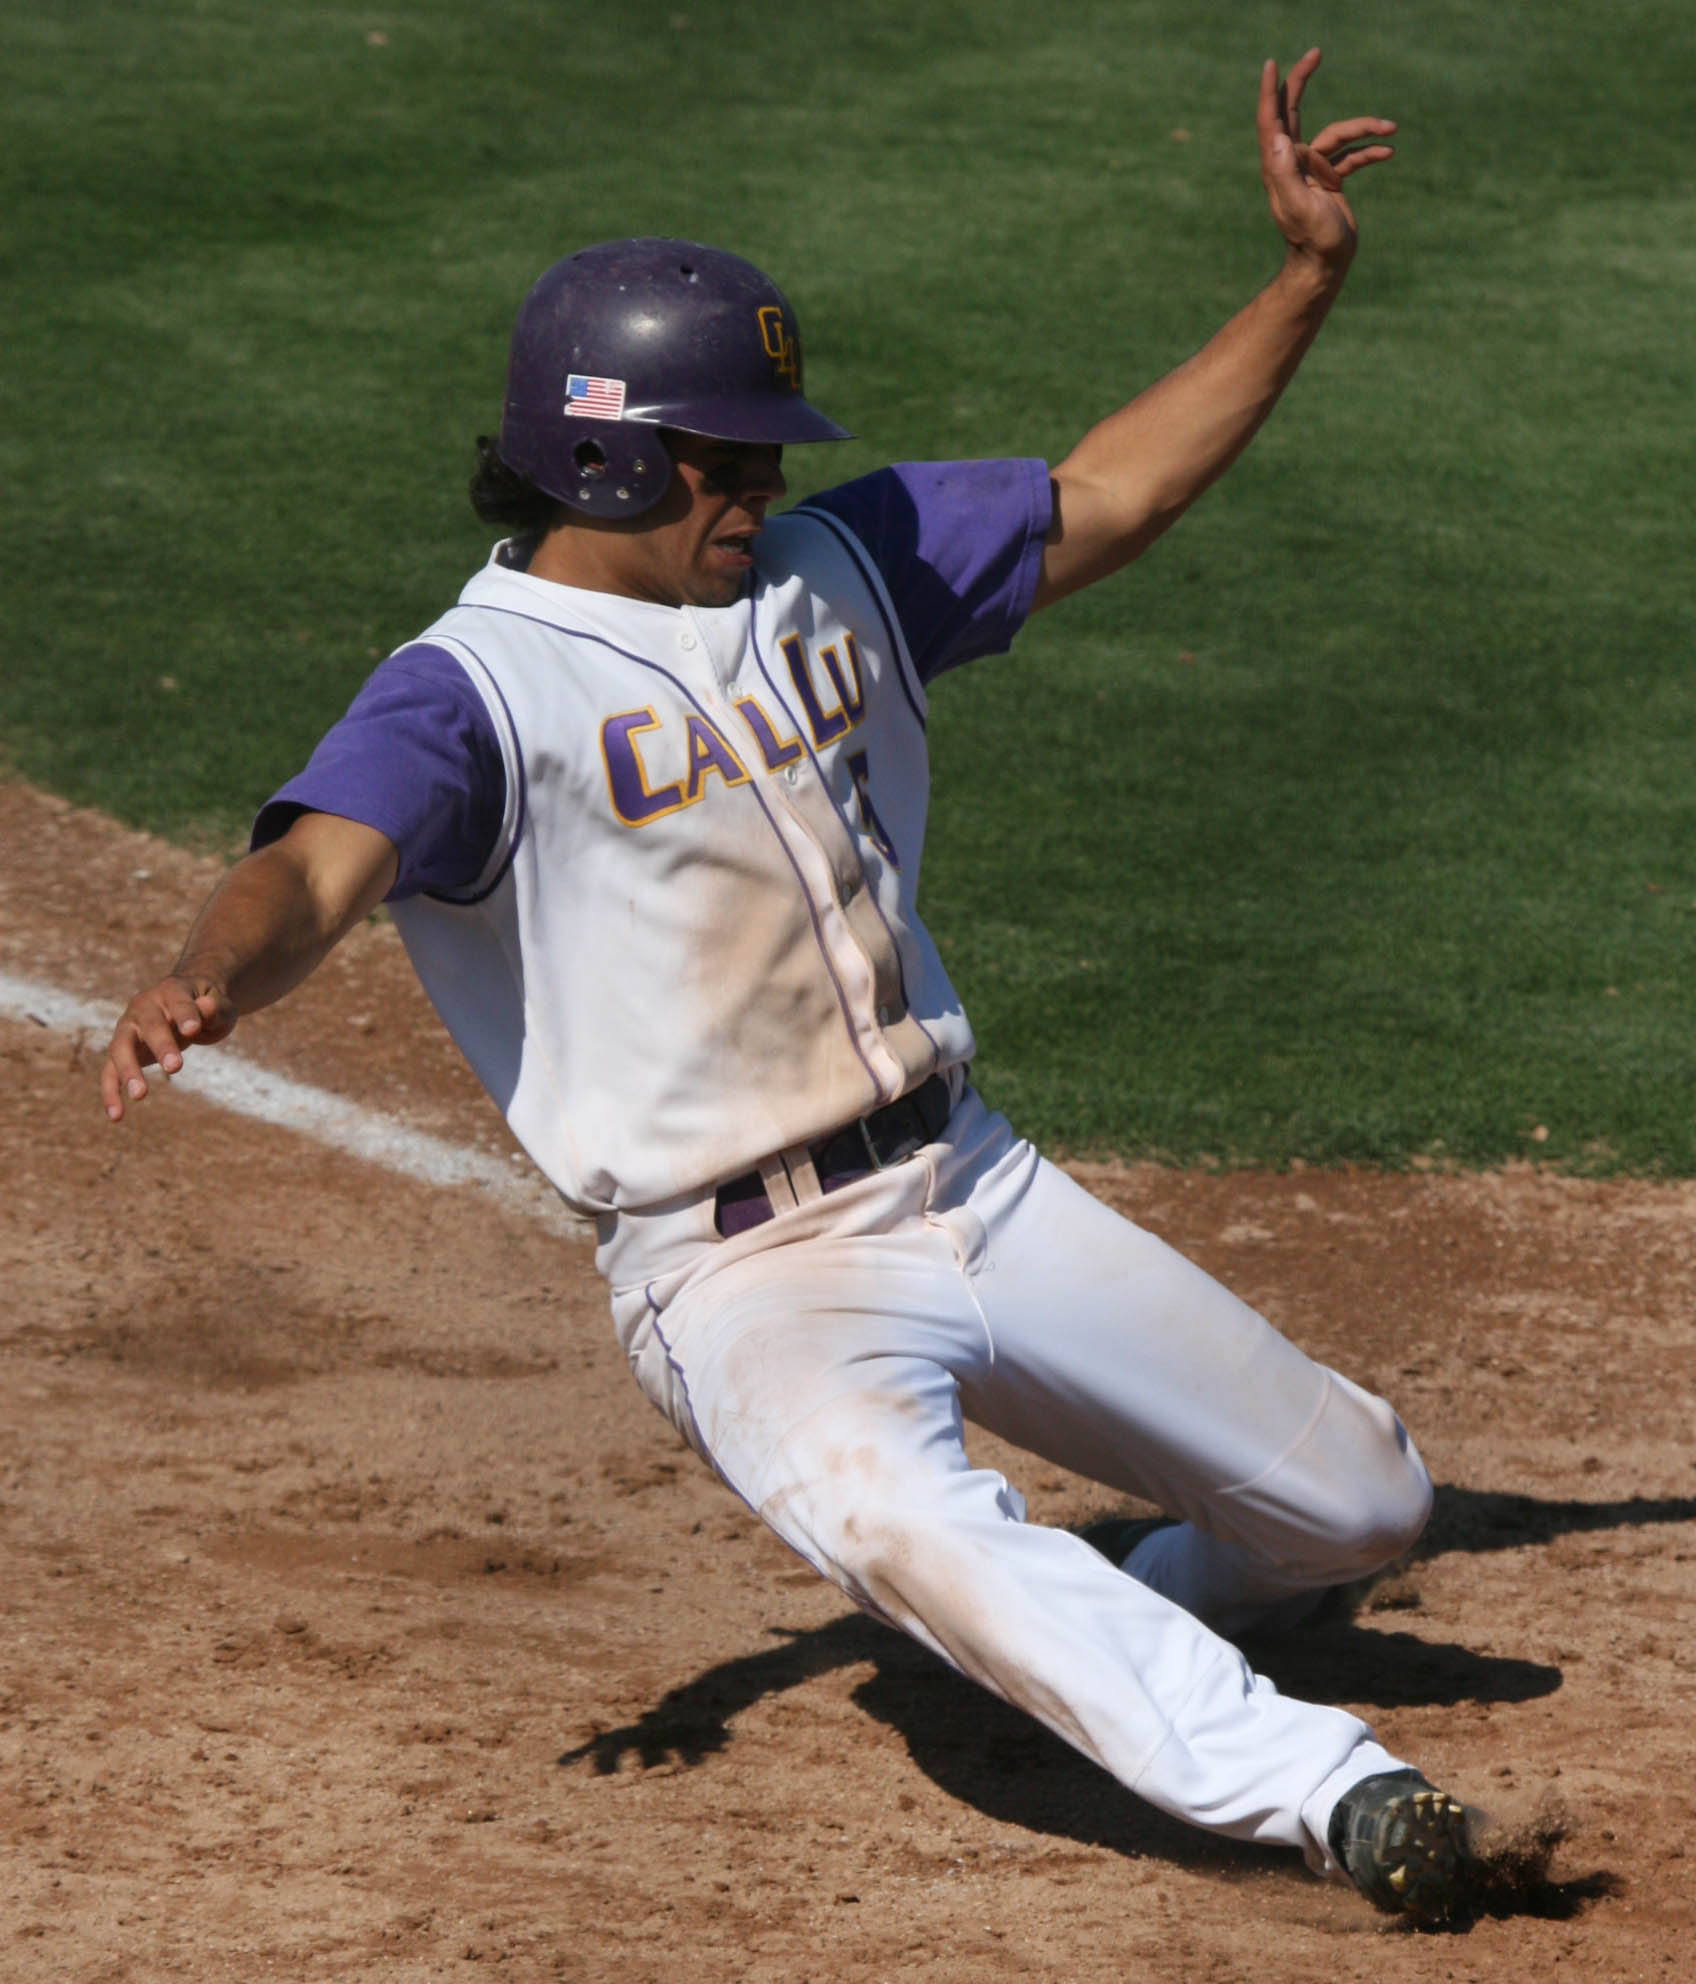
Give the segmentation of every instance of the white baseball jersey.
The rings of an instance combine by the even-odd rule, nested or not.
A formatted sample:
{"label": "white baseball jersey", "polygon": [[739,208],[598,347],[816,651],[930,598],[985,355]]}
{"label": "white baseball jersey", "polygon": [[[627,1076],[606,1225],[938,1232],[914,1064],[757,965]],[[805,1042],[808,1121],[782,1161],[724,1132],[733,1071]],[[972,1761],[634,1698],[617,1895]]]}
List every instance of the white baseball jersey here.
{"label": "white baseball jersey", "polygon": [[658,1203],[746,1170],[767,1152],[814,1139],[971,1056],[973,1035],[914,905],[928,798],[924,694],[881,579],[833,518],[803,510],[775,519],[758,538],[758,586],[734,607],[678,609],[560,586],[491,561],[422,640],[457,657],[484,700],[504,758],[509,812],[484,883],[461,900],[420,894],[394,905],[395,919],[430,998],[530,1154],[569,1200],[589,1210]]}
{"label": "white baseball jersey", "polygon": [[[348,814],[391,835],[403,856],[392,912],[431,999],[528,1152],[569,1201],[592,1213],[668,1204],[747,1170],[766,1154],[813,1140],[971,1058],[972,1031],[915,906],[928,797],[924,678],[1008,642],[1028,610],[1049,513],[1046,466],[1028,461],[905,465],[826,493],[765,525],[748,596],[728,608],[669,607],[539,580],[493,556],[445,616],[380,669],[307,766],[259,816],[254,843],[274,837],[301,806]],[[472,819],[492,791],[500,817]],[[437,859],[443,840],[457,849],[458,866]]]}

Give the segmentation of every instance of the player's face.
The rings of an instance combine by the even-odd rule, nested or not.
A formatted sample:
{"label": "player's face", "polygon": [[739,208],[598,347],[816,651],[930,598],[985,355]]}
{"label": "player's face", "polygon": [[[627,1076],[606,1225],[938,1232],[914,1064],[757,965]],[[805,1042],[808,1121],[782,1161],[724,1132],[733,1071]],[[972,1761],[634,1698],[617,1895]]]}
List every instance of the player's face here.
{"label": "player's face", "polygon": [[663,435],[676,470],[665,495],[625,542],[632,556],[630,576],[643,596],[668,605],[727,606],[740,597],[753,563],[753,545],[769,506],[786,493],[779,446],[719,441],[669,430]]}

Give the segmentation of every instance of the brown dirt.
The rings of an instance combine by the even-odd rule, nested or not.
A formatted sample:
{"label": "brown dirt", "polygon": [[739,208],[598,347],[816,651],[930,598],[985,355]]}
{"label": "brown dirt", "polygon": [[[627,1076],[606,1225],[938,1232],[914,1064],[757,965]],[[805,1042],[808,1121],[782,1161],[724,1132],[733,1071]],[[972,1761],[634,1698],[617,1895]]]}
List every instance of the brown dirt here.
{"label": "brown dirt", "polygon": [[[1282,1687],[1361,1710],[1392,1746],[1520,1831],[1491,1912],[1463,1934],[1411,1935],[1277,1853],[1222,1843],[1162,1821],[1048,1737],[849,1608],[765,1536],[639,1398],[615,1347],[587,1252],[469,1195],[426,1190],[170,1093],[113,1131],[92,1098],[97,1043],[1,1021],[0,1531],[7,1650],[0,1674],[0,1978],[433,1980],[483,1962],[518,1980],[1196,1980],[1665,1978],[1689,1963],[1696,1532],[1696,1186],[1579,1182],[1526,1170],[1481,1177],[1087,1169],[1088,1183],[1220,1274],[1303,1344],[1396,1400],[1442,1484],[1428,1538],[1355,1620],[1254,1651]],[[117,1006],[166,962],[215,867],[12,785],[0,785],[0,968]],[[391,929],[372,924],[288,1005],[243,1026],[247,1054],[465,1141],[507,1143],[413,986]],[[1101,1490],[983,1441],[1047,1522],[1080,1523],[1110,1506]]]}

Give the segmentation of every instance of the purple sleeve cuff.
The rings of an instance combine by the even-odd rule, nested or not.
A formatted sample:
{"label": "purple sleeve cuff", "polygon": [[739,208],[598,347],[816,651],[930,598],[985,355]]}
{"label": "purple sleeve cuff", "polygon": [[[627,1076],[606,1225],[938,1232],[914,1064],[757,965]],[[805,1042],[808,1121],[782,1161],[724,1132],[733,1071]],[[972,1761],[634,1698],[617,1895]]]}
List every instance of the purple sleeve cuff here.
{"label": "purple sleeve cuff", "polygon": [[267,802],[256,817],[249,844],[256,849],[278,839],[301,812],[320,811],[352,819],[386,834],[401,854],[391,901],[428,891],[462,891],[477,885],[495,852],[505,808],[506,776],[498,738],[482,699],[459,663],[444,649],[417,642],[394,653],[373,671],[343,717],[320,741],[306,767]]}
{"label": "purple sleeve cuff", "polygon": [[924,682],[981,655],[1003,652],[1028,616],[1040,574],[1042,549],[1053,511],[1048,466],[1039,460],[1002,460],[900,464],[810,497],[803,507],[825,510],[850,529],[872,558],[888,587],[919,676]]}

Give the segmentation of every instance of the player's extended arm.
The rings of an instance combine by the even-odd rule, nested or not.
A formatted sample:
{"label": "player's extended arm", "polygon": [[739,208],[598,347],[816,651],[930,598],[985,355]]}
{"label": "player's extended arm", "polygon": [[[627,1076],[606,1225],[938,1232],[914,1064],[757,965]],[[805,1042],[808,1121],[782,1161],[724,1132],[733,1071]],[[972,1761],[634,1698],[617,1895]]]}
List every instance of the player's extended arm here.
{"label": "player's extended arm", "polygon": [[1392,156],[1392,147],[1376,142],[1396,129],[1388,119],[1359,117],[1331,123],[1311,143],[1301,140],[1299,101],[1321,58],[1313,48],[1294,65],[1282,85],[1270,59],[1262,70],[1257,116],[1260,168],[1272,215],[1286,242],[1284,265],[1270,284],[1191,359],[1091,430],[1053,472],[1056,506],[1034,604],[1040,608],[1117,570],[1138,556],[1241,454],[1298,368],[1341,288],[1356,247],[1355,218],[1340,187],[1354,171]]}
{"label": "player's extended arm", "polygon": [[126,1098],[138,1102],[149,1093],[143,1069],[157,1063],[168,1075],[180,1070],[188,1046],[215,1043],[229,1036],[240,1015],[272,1003],[308,976],[342,937],[384,899],[398,872],[398,850],[385,834],[365,825],[331,814],[303,813],[281,838],[237,863],[220,882],[196,920],[172,973],[130,1001],[116,1027],[99,1079],[106,1113],[113,1122],[122,1119]]}

